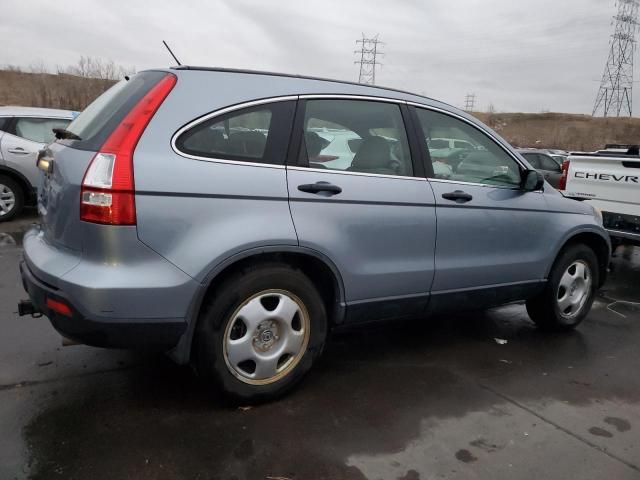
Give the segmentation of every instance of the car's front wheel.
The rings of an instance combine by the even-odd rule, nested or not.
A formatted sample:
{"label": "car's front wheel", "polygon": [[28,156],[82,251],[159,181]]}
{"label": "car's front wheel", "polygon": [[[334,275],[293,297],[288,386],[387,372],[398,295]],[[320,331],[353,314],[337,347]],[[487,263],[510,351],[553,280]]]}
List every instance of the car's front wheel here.
{"label": "car's front wheel", "polygon": [[579,325],[589,312],[593,303],[599,281],[598,260],[591,247],[581,244],[571,246],[562,252],[552,268],[544,291],[538,296],[527,301],[526,305],[529,316],[540,328],[553,331],[562,331],[571,329]]}
{"label": "car's front wheel", "polygon": [[269,265],[238,272],[225,280],[223,285],[211,296],[199,319],[196,341],[197,368],[200,375],[231,397],[242,402],[256,402],[274,399],[286,392],[298,382],[310,368],[322,349],[326,337],[327,325],[326,312],[322,299],[311,281],[300,271],[285,265]]}
{"label": "car's front wheel", "polygon": [[11,178],[0,174],[0,222],[7,221],[15,217],[22,210],[24,203],[24,194],[20,185]]}

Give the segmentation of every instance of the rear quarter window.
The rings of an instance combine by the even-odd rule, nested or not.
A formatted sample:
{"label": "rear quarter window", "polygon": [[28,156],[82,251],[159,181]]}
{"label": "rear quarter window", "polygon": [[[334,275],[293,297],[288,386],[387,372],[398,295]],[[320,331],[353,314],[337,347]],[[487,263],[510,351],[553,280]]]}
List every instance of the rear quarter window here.
{"label": "rear quarter window", "polygon": [[175,148],[179,153],[196,158],[230,160],[282,165],[285,160],[295,107],[295,101],[281,101],[233,111],[201,121],[179,133],[175,141]]}

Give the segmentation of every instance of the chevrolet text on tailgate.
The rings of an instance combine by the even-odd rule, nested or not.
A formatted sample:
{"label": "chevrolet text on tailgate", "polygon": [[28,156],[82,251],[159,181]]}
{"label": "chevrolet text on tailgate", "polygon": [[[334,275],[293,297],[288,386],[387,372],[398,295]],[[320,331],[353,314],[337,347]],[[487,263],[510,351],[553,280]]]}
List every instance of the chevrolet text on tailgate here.
{"label": "chevrolet text on tailgate", "polygon": [[563,178],[561,182],[561,190],[564,186],[564,195],[568,197],[588,200],[593,206],[601,211],[604,226],[608,231],[614,243],[619,244],[626,243],[640,245],[640,157],[637,146],[608,145],[606,149],[591,153],[572,153],[563,166]]}
{"label": "chevrolet text on tailgate", "polygon": [[[542,330],[566,331],[576,327],[588,314],[598,288],[605,282],[611,244],[595,210],[585,202],[564,198],[504,140],[469,114],[435,100],[395,90],[336,81],[271,73],[182,66],[141,72],[113,86],[86,109],[37,158],[43,179],[37,202],[42,223],[25,234],[21,276],[29,298],[19,304],[19,314],[44,314],[65,338],[100,347],[153,349],[167,352],[180,364],[192,363],[205,382],[241,402],[272,399],[290,390],[309,370],[321,353],[329,330],[342,324],[406,317],[428,318],[431,313],[485,308],[523,300],[530,317]],[[464,155],[452,161],[434,146],[442,138],[466,144]]]}

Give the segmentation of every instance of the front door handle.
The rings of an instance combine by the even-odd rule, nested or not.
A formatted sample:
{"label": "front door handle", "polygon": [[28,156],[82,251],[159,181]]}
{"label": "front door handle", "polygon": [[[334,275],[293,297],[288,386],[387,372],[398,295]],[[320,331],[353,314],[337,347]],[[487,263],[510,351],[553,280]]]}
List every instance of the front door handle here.
{"label": "front door handle", "polygon": [[328,182],[320,181],[313,184],[307,184],[299,185],[298,190],[303,192],[322,195],[325,196],[330,196],[342,193],[341,187]]}
{"label": "front door handle", "polygon": [[442,194],[442,198],[449,200],[455,201],[457,203],[465,203],[473,199],[472,195],[469,194],[460,190],[456,190],[452,192]]}
{"label": "front door handle", "polygon": [[17,148],[12,148],[8,149],[9,154],[10,153],[17,154],[28,154],[32,152],[27,151],[24,149],[20,147],[15,147]]}

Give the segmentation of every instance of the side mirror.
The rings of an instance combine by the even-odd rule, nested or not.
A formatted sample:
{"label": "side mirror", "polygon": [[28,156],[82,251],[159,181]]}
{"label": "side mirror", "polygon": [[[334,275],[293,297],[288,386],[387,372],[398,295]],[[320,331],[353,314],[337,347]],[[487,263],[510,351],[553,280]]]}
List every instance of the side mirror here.
{"label": "side mirror", "polygon": [[542,190],[544,183],[544,178],[542,174],[535,170],[528,170],[524,172],[521,188],[525,191],[533,191]]}

